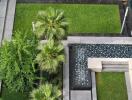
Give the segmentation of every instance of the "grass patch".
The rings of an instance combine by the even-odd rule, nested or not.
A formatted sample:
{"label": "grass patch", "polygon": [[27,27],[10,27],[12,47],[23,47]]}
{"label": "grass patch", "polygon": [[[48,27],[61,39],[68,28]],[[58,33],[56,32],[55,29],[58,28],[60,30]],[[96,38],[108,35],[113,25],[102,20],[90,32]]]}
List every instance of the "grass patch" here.
{"label": "grass patch", "polygon": [[2,92],[0,100],[29,100],[28,96],[26,96],[30,94],[29,93],[25,93],[15,92],[11,92],[7,89],[4,87],[2,88]]}
{"label": "grass patch", "polygon": [[97,89],[97,94],[98,100],[128,100],[127,93],[126,85],[125,81],[125,77],[124,73],[118,73],[106,72],[102,72],[100,73],[96,73],[96,77]]}
{"label": "grass patch", "polygon": [[23,30],[31,29],[32,25],[31,26],[32,20],[33,22],[36,18],[36,15],[39,10],[44,10],[48,8],[49,7],[51,7],[64,10],[65,11],[65,15],[69,18],[70,22],[70,25],[69,30],[70,34],[77,33],[85,33],[83,34],[90,33],[98,33],[96,34],[104,33],[108,34],[109,33],[119,33],[121,26],[120,22],[119,9],[117,5],[101,5],[75,4],[32,4],[28,3],[30,4],[17,4],[16,9],[16,14],[15,19],[14,30],[22,29]]}

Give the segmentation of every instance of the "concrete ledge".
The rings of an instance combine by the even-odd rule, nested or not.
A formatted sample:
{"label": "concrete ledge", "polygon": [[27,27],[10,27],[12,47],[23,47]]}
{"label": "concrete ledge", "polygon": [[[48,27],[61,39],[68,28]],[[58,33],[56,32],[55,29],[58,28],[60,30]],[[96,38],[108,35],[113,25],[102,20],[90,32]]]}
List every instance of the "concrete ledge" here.
{"label": "concrete ledge", "polygon": [[132,89],[131,85],[130,80],[129,72],[125,72],[125,76],[127,89],[128,96],[128,100],[132,100]]}
{"label": "concrete ledge", "polygon": [[131,92],[132,90],[132,70],[129,70],[129,75],[131,87]]}
{"label": "concrete ledge", "polygon": [[96,85],[96,81],[95,72],[91,72],[92,80],[92,100],[97,100],[97,94]]}
{"label": "concrete ledge", "polygon": [[117,72],[119,70],[120,71],[124,71],[122,72],[129,71],[131,68],[132,70],[132,58],[88,58],[88,68],[92,70],[93,71],[97,72],[101,72],[103,69],[104,68],[112,68],[110,69],[114,71],[114,68]]}
{"label": "concrete ledge", "polygon": [[102,64],[101,59],[92,58],[88,58],[88,68],[95,72],[101,72],[102,70]]}
{"label": "concrete ledge", "polygon": [[69,50],[66,42],[63,42],[63,43],[65,47],[65,55],[67,55],[66,58],[66,62],[64,63],[63,70],[63,100],[69,100],[70,96],[69,98]]}
{"label": "concrete ledge", "polygon": [[80,91],[76,90],[71,90],[71,99],[69,100],[91,100],[91,91],[82,91],[84,90]]}
{"label": "concrete ledge", "polygon": [[[120,72],[120,70],[124,72],[125,72],[125,76],[127,88],[128,98],[128,100],[132,100],[132,58],[88,58],[88,68],[92,70],[92,71],[99,72],[103,71],[103,64],[109,64],[107,65],[111,64],[110,68],[115,69],[115,67],[113,65],[115,64],[119,64],[120,66],[117,66],[116,67],[118,69],[116,69],[117,73],[119,69]],[[126,64],[128,68],[128,72],[127,73],[123,67],[125,66],[122,66],[121,65],[125,65],[126,67]],[[91,74],[94,76],[94,73]],[[111,71],[112,70],[108,71],[111,72]],[[94,79],[93,76],[92,79]],[[94,83],[95,82],[91,83],[94,84]],[[107,67],[109,67],[108,65]],[[93,91],[95,91],[94,89]],[[112,66],[114,67],[111,67]]]}
{"label": "concrete ledge", "polygon": [[75,36],[72,36],[68,37],[68,42],[72,44],[73,43],[89,44],[127,44],[125,45],[129,44],[132,44],[132,38],[130,37],[87,37]]}

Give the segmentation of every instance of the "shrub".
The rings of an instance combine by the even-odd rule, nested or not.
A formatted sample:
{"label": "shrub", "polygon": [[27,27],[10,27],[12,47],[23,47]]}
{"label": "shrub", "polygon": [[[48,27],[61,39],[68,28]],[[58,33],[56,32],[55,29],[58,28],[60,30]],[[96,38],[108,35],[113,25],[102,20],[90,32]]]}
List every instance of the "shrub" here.
{"label": "shrub", "polygon": [[8,41],[4,42],[4,43],[0,49],[0,79],[3,80],[4,83],[7,88],[11,91],[19,91],[24,92],[22,91],[27,91],[32,88],[33,84],[35,68],[34,70],[34,60],[36,56],[37,52],[36,48],[37,46],[37,40],[34,34],[31,33],[33,32],[23,32],[25,33],[20,32],[16,32],[12,40],[13,41],[7,42]]}
{"label": "shrub", "polygon": [[39,54],[37,55],[36,60],[38,63],[40,67],[43,71],[46,71],[50,73],[55,73],[57,72],[59,67],[60,67],[62,62],[64,62],[64,55],[63,51],[64,49],[63,45],[59,43],[55,43],[54,40],[49,40],[48,42],[40,47],[41,50]]}
{"label": "shrub", "polygon": [[46,39],[50,39],[59,40],[63,38],[67,33],[68,25],[68,23],[64,15],[64,11],[60,10],[56,10],[52,8],[50,8],[44,11],[39,11],[37,17],[38,15],[38,18],[36,22],[35,23],[35,32],[38,37],[40,37],[44,35],[46,38]]}
{"label": "shrub", "polygon": [[53,84],[49,84],[45,83],[47,84],[42,85],[41,84],[39,88],[32,91],[31,96],[32,99],[30,100],[59,100],[60,96],[61,96],[61,92],[58,88],[58,87],[51,85]]}

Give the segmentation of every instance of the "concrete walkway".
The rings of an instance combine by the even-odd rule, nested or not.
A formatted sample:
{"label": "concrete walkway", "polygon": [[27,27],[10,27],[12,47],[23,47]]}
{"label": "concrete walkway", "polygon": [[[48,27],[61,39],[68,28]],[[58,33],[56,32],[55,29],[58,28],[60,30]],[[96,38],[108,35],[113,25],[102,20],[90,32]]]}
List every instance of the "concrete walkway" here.
{"label": "concrete walkway", "polygon": [[7,40],[11,40],[13,28],[14,20],[15,12],[16,4],[16,0],[9,0],[8,3],[7,11],[6,16],[5,25],[3,35],[3,39]]}
{"label": "concrete walkway", "polygon": [[10,40],[12,35],[13,26],[14,20],[15,10],[16,4],[16,0],[1,0],[0,3],[0,46],[1,44],[3,39]]}
{"label": "concrete walkway", "polygon": [[1,0],[0,3],[0,46],[2,41],[4,29],[4,24],[6,16],[6,12],[7,8],[8,0]]}

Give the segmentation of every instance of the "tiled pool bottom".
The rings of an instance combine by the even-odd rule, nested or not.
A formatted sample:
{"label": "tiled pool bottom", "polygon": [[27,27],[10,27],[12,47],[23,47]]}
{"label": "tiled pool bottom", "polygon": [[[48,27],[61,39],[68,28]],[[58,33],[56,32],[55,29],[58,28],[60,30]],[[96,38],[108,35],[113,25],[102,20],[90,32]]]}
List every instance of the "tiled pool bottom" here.
{"label": "tiled pool bottom", "polygon": [[69,47],[69,59],[70,75],[70,89],[73,90],[85,90],[90,89],[91,85],[90,72],[87,67],[87,58],[92,57],[101,58],[99,57],[108,58],[132,58],[132,45],[128,45],[114,44],[70,44]]}

